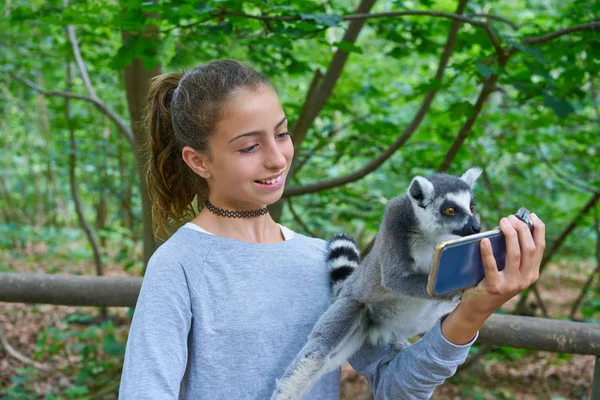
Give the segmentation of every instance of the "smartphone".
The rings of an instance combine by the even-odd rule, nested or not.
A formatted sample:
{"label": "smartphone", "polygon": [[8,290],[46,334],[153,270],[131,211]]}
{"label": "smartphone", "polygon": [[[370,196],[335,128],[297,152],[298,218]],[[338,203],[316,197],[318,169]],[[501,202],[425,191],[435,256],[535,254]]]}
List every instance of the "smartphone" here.
{"label": "smartphone", "polygon": [[492,230],[439,243],[435,248],[431,267],[429,272],[427,289],[429,296],[435,297],[447,293],[475,286],[485,277],[485,273],[480,248],[480,242],[484,237],[490,240],[494,256],[497,264],[498,270],[502,271],[505,267],[506,251],[506,244],[505,239],[499,228]]}

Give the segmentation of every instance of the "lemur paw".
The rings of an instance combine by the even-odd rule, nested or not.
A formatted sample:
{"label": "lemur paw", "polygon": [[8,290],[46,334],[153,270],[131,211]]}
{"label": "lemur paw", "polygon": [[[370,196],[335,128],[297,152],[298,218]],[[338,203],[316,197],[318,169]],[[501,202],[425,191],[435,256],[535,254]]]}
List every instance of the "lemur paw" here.
{"label": "lemur paw", "polygon": [[408,347],[410,346],[410,342],[409,342],[405,340],[404,341],[396,342],[391,343],[391,348],[393,352],[398,353],[404,350]]}

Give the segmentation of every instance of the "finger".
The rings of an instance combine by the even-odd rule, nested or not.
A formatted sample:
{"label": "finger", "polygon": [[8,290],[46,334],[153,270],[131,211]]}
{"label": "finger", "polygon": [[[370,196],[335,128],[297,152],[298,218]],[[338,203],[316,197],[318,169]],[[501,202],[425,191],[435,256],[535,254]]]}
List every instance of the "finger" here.
{"label": "finger", "polygon": [[480,242],[480,247],[484,268],[486,285],[490,293],[494,293],[498,291],[500,287],[501,283],[500,273],[498,270],[497,265],[492,249],[489,239],[482,239]]}
{"label": "finger", "polygon": [[502,218],[500,222],[500,227],[506,242],[506,262],[504,272],[507,278],[511,280],[518,280],[520,272],[521,256],[517,232],[507,218]]}
{"label": "finger", "polygon": [[534,266],[534,258],[536,250],[535,244],[529,228],[526,224],[513,215],[510,215],[509,220],[517,232],[520,247],[521,257],[520,269],[522,278],[527,280],[523,283],[525,287],[529,286],[531,278],[531,274]]}
{"label": "finger", "polygon": [[536,247],[535,264],[532,278],[535,282],[539,276],[540,267],[543,257],[544,250],[546,246],[545,233],[545,225],[543,222],[536,214],[532,213],[530,216],[534,227],[533,232],[533,237]]}

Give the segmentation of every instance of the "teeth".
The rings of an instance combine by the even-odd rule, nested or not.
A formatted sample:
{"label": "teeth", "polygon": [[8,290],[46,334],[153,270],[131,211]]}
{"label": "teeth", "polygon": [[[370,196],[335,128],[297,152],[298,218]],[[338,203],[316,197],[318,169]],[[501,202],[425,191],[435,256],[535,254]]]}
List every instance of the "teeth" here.
{"label": "teeth", "polygon": [[258,182],[265,184],[274,184],[280,181],[281,179],[281,175],[277,177],[278,178],[267,180],[259,180]]}

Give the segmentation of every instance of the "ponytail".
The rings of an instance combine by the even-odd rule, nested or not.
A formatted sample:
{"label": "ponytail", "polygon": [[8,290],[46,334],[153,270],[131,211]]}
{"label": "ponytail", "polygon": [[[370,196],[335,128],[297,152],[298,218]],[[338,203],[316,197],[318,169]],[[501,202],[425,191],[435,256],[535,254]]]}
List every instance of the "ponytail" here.
{"label": "ponytail", "polygon": [[196,215],[192,203],[196,196],[203,197],[198,199],[198,204],[203,204],[208,195],[208,188],[205,180],[193,172],[182,159],[181,152],[182,148],[178,145],[173,127],[171,109],[173,95],[183,74],[179,73],[158,75],[153,81],[149,90],[146,114],[146,123],[148,130],[148,163],[146,171],[146,183],[149,197],[152,204],[152,213],[153,231],[156,238],[162,233],[168,235],[183,222]]}

